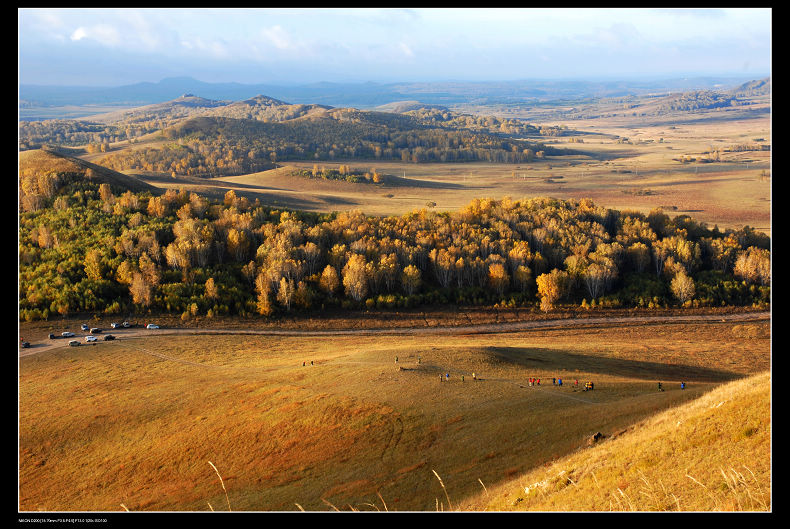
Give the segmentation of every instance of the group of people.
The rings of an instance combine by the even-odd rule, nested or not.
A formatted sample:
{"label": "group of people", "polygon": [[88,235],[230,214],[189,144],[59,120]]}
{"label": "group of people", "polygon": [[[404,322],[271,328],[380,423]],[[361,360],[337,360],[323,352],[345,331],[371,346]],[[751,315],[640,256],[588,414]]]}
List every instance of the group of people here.
{"label": "group of people", "polygon": [[[448,383],[449,381],[450,376],[449,372],[444,375],[440,375],[440,382],[444,382],[446,380]],[[473,371],[472,376],[473,380],[477,381],[477,375]],[[463,382],[465,381],[465,377],[462,373],[461,377],[461,381]]]}
{"label": "group of people", "polygon": [[[529,386],[540,386],[541,383],[541,379],[536,377],[529,377]],[[562,378],[554,377],[552,379],[552,385],[557,386],[563,386],[563,382]],[[586,382],[584,391],[591,390],[594,388],[594,384],[591,382]],[[574,389],[578,388],[579,384],[578,379],[575,379],[573,385]]]}

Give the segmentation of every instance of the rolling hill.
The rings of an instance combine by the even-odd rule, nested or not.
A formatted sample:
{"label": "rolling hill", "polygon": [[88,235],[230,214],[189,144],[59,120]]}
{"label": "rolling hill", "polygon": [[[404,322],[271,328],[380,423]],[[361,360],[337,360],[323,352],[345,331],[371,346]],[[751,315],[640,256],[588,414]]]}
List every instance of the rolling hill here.
{"label": "rolling hill", "polygon": [[696,400],[658,414],[631,427],[619,434],[603,438],[592,446],[560,459],[545,467],[533,470],[462,505],[461,510],[488,511],[763,511],[771,509],[771,375],[766,372],[720,386]]}
{"label": "rolling hill", "polygon": [[20,180],[36,178],[39,174],[53,173],[69,175],[73,178],[80,178],[89,179],[95,183],[106,183],[121,192],[130,191],[135,193],[148,191],[155,193],[158,189],[134,177],[123,174],[65,153],[49,149],[38,149],[21,152],[19,156],[19,176]]}
{"label": "rolling hill", "polygon": [[205,110],[228,105],[229,101],[219,101],[195,96],[191,94],[185,94],[173,100],[139,107],[129,110],[94,115],[84,118],[86,121],[110,124],[120,122],[132,124],[156,120],[166,120],[171,122],[175,120],[199,114]]}

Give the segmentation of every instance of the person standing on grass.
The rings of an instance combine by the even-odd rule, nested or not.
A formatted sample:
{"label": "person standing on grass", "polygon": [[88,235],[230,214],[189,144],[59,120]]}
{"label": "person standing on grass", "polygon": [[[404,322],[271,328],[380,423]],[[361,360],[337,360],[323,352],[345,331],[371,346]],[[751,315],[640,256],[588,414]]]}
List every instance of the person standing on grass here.
{"label": "person standing on grass", "polygon": [[662,383],[660,382],[658,382],[658,391],[662,392],[663,390],[664,392],[662,385]]}
{"label": "person standing on grass", "polygon": [[685,382],[681,382],[681,388],[682,390],[685,389]]}
{"label": "person standing on grass", "polygon": [[447,373],[446,374],[446,379],[449,383],[449,376],[450,376],[449,372]]}
{"label": "person standing on grass", "polygon": [[562,380],[560,377],[558,380],[558,386],[562,386]]}
{"label": "person standing on grass", "polygon": [[540,378],[537,378],[537,386],[540,386]]}

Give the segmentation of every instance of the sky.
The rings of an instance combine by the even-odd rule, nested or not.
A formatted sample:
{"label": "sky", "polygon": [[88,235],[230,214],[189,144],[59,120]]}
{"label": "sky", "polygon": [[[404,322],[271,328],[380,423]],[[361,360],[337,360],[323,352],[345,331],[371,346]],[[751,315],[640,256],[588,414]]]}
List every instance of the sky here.
{"label": "sky", "polygon": [[534,79],[601,79],[668,78],[688,76],[765,76],[771,73],[771,9],[651,9],[511,8],[352,9],[348,8],[308,9],[127,9],[93,9],[19,8],[18,13],[18,72],[20,84],[113,86],[185,76],[208,82],[293,85],[320,82],[384,82],[499,81]]}

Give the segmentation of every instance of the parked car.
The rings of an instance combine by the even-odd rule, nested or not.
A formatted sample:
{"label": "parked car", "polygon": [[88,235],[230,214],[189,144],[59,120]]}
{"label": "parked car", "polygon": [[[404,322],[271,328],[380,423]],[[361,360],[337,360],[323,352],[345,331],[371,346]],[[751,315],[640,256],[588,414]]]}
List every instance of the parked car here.
{"label": "parked car", "polygon": [[124,328],[128,328],[132,326],[131,325],[128,321],[124,321],[122,324],[122,325]]}
{"label": "parked car", "polygon": [[159,326],[155,324],[148,324],[146,327],[146,329],[159,329]]}
{"label": "parked car", "polygon": [[28,348],[30,347],[30,343],[26,341],[21,341],[21,347],[24,348]]}
{"label": "parked car", "polygon": [[119,328],[120,324],[116,323],[117,322],[112,322],[111,324],[111,328],[114,329]]}
{"label": "parked car", "polygon": [[81,326],[81,330],[85,331],[89,330],[89,326],[86,324],[82,324]]}
{"label": "parked car", "polygon": [[114,335],[109,334],[103,337],[104,341],[114,340],[115,339]]}
{"label": "parked car", "polygon": [[74,333],[69,331],[64,331],[66,332],[62,332],[61,336],[64,337],[72,337],[76,335]]}
{"label": "parked car", "polygon": [[97,334],[102,332],[102,329],[98,328],[91,328],[89,332],[92,334]]}
{"label": "parked car", "polygon": [[75,340],[71,340],[68,345],[71,346],[78,346],[80,345],[79,341]]}
{"label": "parked car", "polygon": [[98,340],[97,337],[90,335],[89,335],[85,337],[85,341],[86,343],[91,342],[95,342]]}
{"label": "parked car", "polygon": [[53,334],[51,333],[48,335],[49,339],[54,339],[57,337]]}

